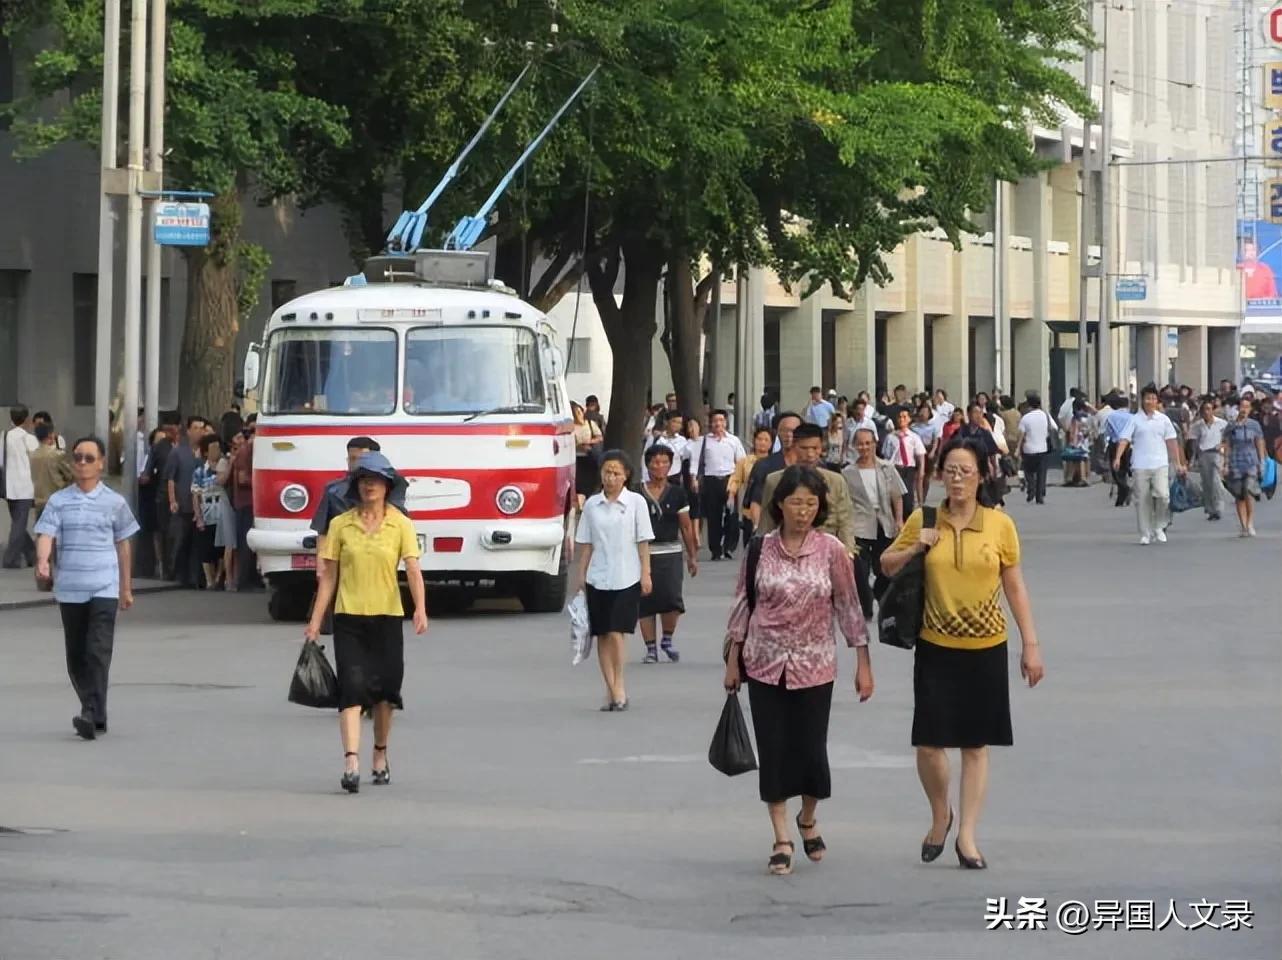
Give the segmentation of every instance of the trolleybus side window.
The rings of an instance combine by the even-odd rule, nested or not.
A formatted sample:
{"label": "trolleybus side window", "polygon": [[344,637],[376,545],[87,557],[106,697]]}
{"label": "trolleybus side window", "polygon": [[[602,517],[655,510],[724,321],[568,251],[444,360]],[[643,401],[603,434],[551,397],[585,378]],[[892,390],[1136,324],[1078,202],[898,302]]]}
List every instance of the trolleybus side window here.
{"label": "trolleybus side window", "polygon": [[436,326],[410,329],[406,337],[404,404],[406,413],[421,415],[440,414],[471,414],[487,411],[540,413],[544,411],[546,394],[535,335],[527,328],[504,326]]}
{"label": "trolleybus side window", "polygon": [[269,341],[267,371],[264,393],[264,411],[269,414],[387,415],[396,411],[397,341],[395,332],[387,329],[296,328],[275,330]]}

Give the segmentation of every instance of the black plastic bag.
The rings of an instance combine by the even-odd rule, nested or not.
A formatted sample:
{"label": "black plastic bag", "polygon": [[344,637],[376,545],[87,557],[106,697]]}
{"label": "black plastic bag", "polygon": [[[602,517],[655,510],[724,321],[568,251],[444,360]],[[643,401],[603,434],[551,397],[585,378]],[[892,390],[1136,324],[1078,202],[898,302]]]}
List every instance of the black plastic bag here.
{"label": "black plastic bag", "polygon": [[735,776],[756,770],[758,765],[736,693],[729,693],[709,749],[708,760],[713,767],[727,776]]}
{"label": "black plastic bag", "polygon": [[[877,620],[880,643],[905,649],[913,649],[921,631],[924,617],[926,578],[925,554],[916,554],[889,581],[878,607]],[[936,507],[922,507],[923,528],[934,528],[936,524]]]}
{"label": "black plastic bag", "polygon": [[338,707],[338,687],[336,675],[324,653],[324,647],[309,641],[304,643],[293,675],[288,697],[290,702],[309,707],[333,709]]}

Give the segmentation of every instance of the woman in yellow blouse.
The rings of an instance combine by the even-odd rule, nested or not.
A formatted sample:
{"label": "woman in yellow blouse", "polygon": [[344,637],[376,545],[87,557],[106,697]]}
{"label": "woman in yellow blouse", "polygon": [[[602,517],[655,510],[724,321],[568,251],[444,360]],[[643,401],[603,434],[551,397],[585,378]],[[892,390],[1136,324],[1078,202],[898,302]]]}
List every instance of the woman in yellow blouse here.
{"label": "woman in yellow blouse", "polygon": [[305,630],[306,642],[316,642],[326,610],[337,592],[334,620],[334,649],[339,692],[340,730],[346,762],[340,785],[351,794],[360,791],[359,754],[361,711],[368,708],[374,719],[373,783],[382,786],[391,783],[387,751],[393,708],[403,708],[401,689],[404,666],[402,620],[404,613],[398,580],[398,565],[404,561],[408,586],[414,603],[413,623],[416,634],[424,634],[428,624],[416,533],[411,521],[398,510],[387,508],[393,490],[403,491],[405,482],[382,453],[370,451],[362,455],[353,471],[349,499],[359,500],[357,506],[332,520],[318,559],[318,592],[311,619]]}
{"label": "woman in yellow blouse", "polygon": [[[728,502],[734,503],[736,498],[741,491],[746,491],[753,467],[757,461],[769,455],[774,438],[770,428],[759,427],[754,430],[752,444],[752,451],[745,457],[736,463],[734,471],[727,485]],[[747,545],[754,533],[749,506],[745,500],[741,506],[740,512],[743,544]]]}
{"label": "woman in yellow blouse", "polygon": [[955,850],[961,867],[983,870],[988,865],[976,845],[975,832],[987,789],[988,746],[1013,744],[1010,715],[1006,623],[998,593],[1004,594],[1022,637],[1021,673],[1031,688],[1041,680],[1044,671],[1030,604],[1021,571],[1019,537],[1009,514],[980,505],[978,495],[987,478],[991,459],[976,439],[955,439],[942,451],[941,470],[947,496],[938,511],[936,527],[923,529],[922,511],[915,511],[880,560],[885,574],[893,577],[916,555],[925,553],[926,581],[923,629],[915,648],[912,743],[916,747],[918,775],[931,806],[932,826],[920,848],[923,863],[939,858],[954,819],[949,803],[950,769],[946,748],[961,749],[960,814]]}

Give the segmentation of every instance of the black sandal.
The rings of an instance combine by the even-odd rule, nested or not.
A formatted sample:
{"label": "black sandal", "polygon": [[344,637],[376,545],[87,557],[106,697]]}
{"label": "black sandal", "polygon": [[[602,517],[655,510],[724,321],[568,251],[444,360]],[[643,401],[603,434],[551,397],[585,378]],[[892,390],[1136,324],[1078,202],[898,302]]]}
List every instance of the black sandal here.
{"label": "black sandal", "polygon": [[773,875],[789,875],[792,870],[792,852],[796,848],[790,839],[783,841],[777,841],[774,845],[774,850],[786,846],[790,852],[785,853],[781,851],[772,853],[768,861],[769,872]]}
{"label": "black sandal", "polygon": [[[813,862],[820,862],[823,858],[823,854],[826,850],[826,845],[821,835],[807,840],[803,835],[803,849],[807,857]],[[812,830],[816,828],[818,822],[812,822],[808,824],[803,824],[798,813],[796,823],[800,831]]]}
{"label": "black sandal", "polygon": [[[340,782],[342,788],[348,792],[354,794],[359,792],[360,784],[360,776],[359,771],[351,772],[344,771]],[[348,757],[358,757],[357,753],[348,751],[344,755],[344,760]]]}
{"label": "black sandal", "polygon": [[390,763],[387,757],[387,746],[374,745],[374,751],[379,752],[381,751],[384,755],[385,767],[381,770],[372,769],[371,774],[373,785],[390,785]]}

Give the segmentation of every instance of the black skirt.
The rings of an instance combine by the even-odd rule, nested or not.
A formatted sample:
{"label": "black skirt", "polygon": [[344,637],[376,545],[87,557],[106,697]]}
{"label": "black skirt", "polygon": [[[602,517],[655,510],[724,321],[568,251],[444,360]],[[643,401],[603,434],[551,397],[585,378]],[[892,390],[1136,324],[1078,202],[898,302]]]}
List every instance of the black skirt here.
{"label": "black skirt", "polygon": [[827,742],[833,683],[795,690],[786,689],[783,678],[778,685],[767,684],[748,677],[747,681],[750,705],[759,761],[759,791],[762,802],[778,803],[801,795],[825,800],[831,796],[831,780],[827,749]]}
{"label": "black skirt", "polygon": [[216,546],[217,532],[217,524],[206,524],[203,530],[196,528],[194,530],[193,547],[201,564],[216,564],[222,559],[223,548]]}
{"label": "black skirt", "polygon": [[401,694],[404,666],[402,618],[388,615],[365,616],[335,613],[334,618],[334,647],[339,694],[339,710],[356,707],[372,708],[376,703],[387,702],[399,709],[403,708]]}
{"label": "black skirt", "polygon": [[640,582],[619,590],[603,590],[585,584],[585,591],[591,635],[596,637],[609,633],[634,633],[639,619]]}
{"label": "black skirt", "polygon": [[950,648],[919,639],[915,649],[913,680],[914,694],[914,712],[911,743],[915,746],[974,748],[989,745],[1011,745],[1013,741],[1010,711],[1007,642],[977,650]]}
{"label": "black skirt", "polygon": [[590,455],[578,455],[576,459],[576,494],[588,497],[596,493],[600,486],[600,466],[596,458]]}
{"label": "black skirt", "polygon": [[682,553],[651,554],[651,567],[652,593],[639,599],[639,616],[646,617],[672,612],[684,613],[683,589],[684,557]]}

